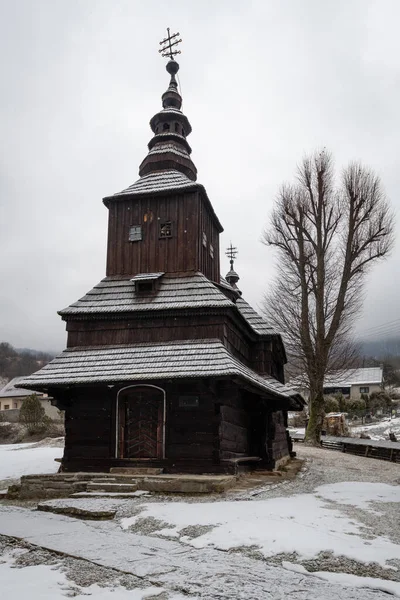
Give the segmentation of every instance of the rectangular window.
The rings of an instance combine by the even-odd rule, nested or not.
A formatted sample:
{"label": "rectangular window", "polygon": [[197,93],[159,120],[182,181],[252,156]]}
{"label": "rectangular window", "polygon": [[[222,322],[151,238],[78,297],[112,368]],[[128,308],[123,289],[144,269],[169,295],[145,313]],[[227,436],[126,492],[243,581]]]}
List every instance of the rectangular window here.
{"label": "rectangular window", "polygon": [[359,390],[360,390],[360,394],[368,394],[369,392],[369,387],[360,387]]}
{"label": "rectangular window", "polygon": [[154,281],[144,280],[146,281],[139,281],[135,283],[136,290],[138,293],[142,293],[153,292],[154,290]]}
{"label": "rectangular window", "polygon": [[199,397],[197,396],[179,396],[179,407],[182,408],[197,408],[199,405]]}
{"label": "rectangular window", "polygon": [[142,239],[142,228],[139,224],[135,226],[131,226],[129,230],[129,240],[130,242],[141,241]]}
{"label": "rectangular window", "polygon": [[16,402],[14,402],[14,408],[18,408],[16,407],[18,406]]}
{"label": "rectangular window", "polygon": [[159,237],[162,238],[171,238],[172,236],[172,225],[171,221],[167,221],[165,222],[161,222],[160,224]]}
{"label": "rectangular window", "polygon": [[202,237],[202,242],[204,247],[206,248],[207,246],[207,236],[205,232],[203,232]]}
{"label": "rectangular window", "polygon": [[9,405],[4,405],[4,410],[7,410],[11,407]]}
{"label": "rectangular window", "polygon": [[214,249],[212,244],[211,243],[209,248],[210,256],[213,260],[214,256]]}

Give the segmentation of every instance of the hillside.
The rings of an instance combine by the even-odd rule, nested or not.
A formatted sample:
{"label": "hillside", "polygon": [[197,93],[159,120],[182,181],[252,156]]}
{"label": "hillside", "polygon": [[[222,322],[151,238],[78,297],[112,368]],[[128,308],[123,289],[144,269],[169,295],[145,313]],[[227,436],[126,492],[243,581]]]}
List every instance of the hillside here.
{"label": "hillside", "polygon": [[0,342],[0,381],[4,380],[8,381],[18,376],[28,375],[36,371],[54,358],[54,354],[28,349],[19,350],[14,348],[8,342]]}

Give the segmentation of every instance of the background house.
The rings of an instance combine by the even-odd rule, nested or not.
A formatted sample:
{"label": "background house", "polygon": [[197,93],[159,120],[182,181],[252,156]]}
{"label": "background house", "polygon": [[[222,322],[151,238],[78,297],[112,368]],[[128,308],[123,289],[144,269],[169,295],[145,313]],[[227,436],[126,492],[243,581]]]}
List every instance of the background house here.
{"label": "background house", "polygon": [[[15,377],[3,387],[0,390],[0,412],[13,411],[15,419],[18,417],[19,411],[25,398],[31,396],[33,392],[31,390],[15,387],[16,384],[24,378],[22,377]],[[36,394],[40,400],[47,416],[54,420],[58,420],[60,416],[59,410],[50,403],[52,399],[45,393],[36,392]]]}
{"label": "background house", "polygon": [[[354,399],[359,399],[362,394],[369,394],[379,391],[383,388],[383,369],[380,367],[370,367],[366,368],[360,368],[335,371],[331,372],[325,379],[324,384],[324,394],[329,395],[342,393],[344,397]],[[290,385],[308,398],[309,392],[304,376],[299,376],[291,381]]]}

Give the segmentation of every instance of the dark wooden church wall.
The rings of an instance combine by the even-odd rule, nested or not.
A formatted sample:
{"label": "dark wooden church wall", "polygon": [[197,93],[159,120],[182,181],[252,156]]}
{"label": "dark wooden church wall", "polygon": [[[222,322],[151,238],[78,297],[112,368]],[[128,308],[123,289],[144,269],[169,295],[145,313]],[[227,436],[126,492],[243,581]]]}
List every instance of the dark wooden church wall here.
{"label": "dark wooden church wall", "polygon": [[199,194],[198,198],[199,206],[199,221],[198,238],[199,242],[198,249],[198,270],[204,274],[209,279],[218,283],[220,282],[220,270],[219,247],[219,233],[215,225],[215,222],[206,203]]}
{"label": "dark wooden church wall", "polygon": [[233,356],[237,358],[247,366],[251,366],[251,346],[238,327],[234,323],[233,321],[229,319],[224,324],[223,335],[224,333],[224,344]]}
{"label": "dark wooden church wall", "polygon": [[181,317],[168,317],[160,318],[149,314],[148,318],[132,320],[125,319],[117,320],[69,320],[67,324],[68,338],[67,347],[102,345],[112,345],[138,343],[144,343],[196,339],[208,339],[215,338],[223,340],[223,317],[216,315],[201,315]]}
{"label": "dark wooden church wall", "polygon": [[242,395],[238,387],[230,381],[218,383],[219,428],[219,438],[220,456],[221,460],[241,457],[248,455],[249,418]]}
{"label": "dark wooden church wall", "polygon": [[277,411],[269,414],[269,422],[267,434],[267,443],[269,452],[273,458],[274,462],[289,455],[288,441],[285,422],[285,415],[283,411]]}
{"label": "dark wooden church wall", "polygon": [[64,455],[65,466],[68,470],[68,461],[76,461],[76,459],[108,459],[114,455],[114,444],[115,436],[114,432],[115,422],[114,408],[115,404],[115,392],[106,388],[99,387],[76,391],[65,411],[65,421],[66,437]]}
{"label": "dark wooden church wall", "polygon": [[[116,275],[133,275],[143,272],[188,272],[198,270],[197,248],[198,234],[198,221],[199,201],[197,192],[178,194],[161,197],[139,198],[135,197],[111,202],[109,208],[108,242],[107,257],[107,276]],[[159,239],[160,223],[169,221],[172,223],[172,237]],[[129,231],[131,226],[141,226],[143,239],[139,241],[129,241]]]}
{"label": "dark wooden church wall", "polygon": [[260,341],[254,344],[252,349],[251,366],[257,373],[270,375],[282,383],[284,383],[284,368],[283,361],[279,354],[277,348],[275,348],[276,343],[272,338],[270,341],[266,340]]}
{"label": "dark wooden church wall", "polygon": [[172,381],[166,385],[167,401],[166,444],[166,458],[174,460],[184,459],[213,461],[218,456],[218,418],[215,414],[214,397],[208,385],[204,382],[197,380],[189,381]]}

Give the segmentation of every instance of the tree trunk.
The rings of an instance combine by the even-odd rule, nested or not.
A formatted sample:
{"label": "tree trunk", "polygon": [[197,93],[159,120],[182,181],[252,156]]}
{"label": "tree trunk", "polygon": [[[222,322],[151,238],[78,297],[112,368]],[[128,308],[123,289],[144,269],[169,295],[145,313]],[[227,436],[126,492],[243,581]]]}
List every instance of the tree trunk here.
{"label": "tree trunk", "polygon": [[320,441],[324,418],[324,405],[323,384],[321,383],[310,397],[309,406],[309,420],[305,436],[305,444],[312,446],[320,446]]}

